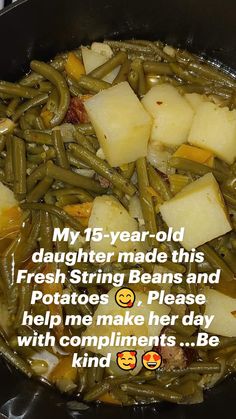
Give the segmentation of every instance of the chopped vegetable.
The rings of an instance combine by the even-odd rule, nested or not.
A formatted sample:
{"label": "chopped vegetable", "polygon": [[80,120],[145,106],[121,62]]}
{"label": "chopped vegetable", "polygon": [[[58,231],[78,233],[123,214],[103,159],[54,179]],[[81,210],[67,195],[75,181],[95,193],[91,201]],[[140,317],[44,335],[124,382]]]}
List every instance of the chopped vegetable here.
{"label": "chopped vegetable", "polygon": [[205,288],[204,293],[206,297],[206,303],[204,315],[209,316],[214,315],[214,319],[208,329],[205,330],[209,333],[220,335],[228,337],[236,337],[236,318],[233,313],[236,308],[236,298],[232,298],[218,291],[209,288]]}
{"label": "chopped vegetable", "polygon": [[75,80],[79,80],[81,76],[81,75],[85,74],[85,69],[82,63],[78,57],[72,52],[71,51],[68,55],[67,60],[65,64],[65,69],[69,77],[71,77],[75,79]]}
{"label": "chopped vegetable", "polygon": [[223,108],[210,102],[206,102],[199,106],[194,117],[192,126],[188,138],[188,142],[193,145],[208,150],[227,163],[232,164],[236,156],[236,110],[230,111],[225,107]]}
{"label": "chopped vegetable", "polygon": [[142,100],[142,103],[146,109],[154,119],[151,135],[151,140],[156,141],[170,147],[179,145],[187,141],[192,122],[194,112],[185,98],[179,94],[177,89],[169,84],[162,84],[152,87]]}
{"label": "chopped vegetable", "polygon": [[85,106],[96,132],[98,139],[106,157],[111,166],[119,166],[134,161],[139,158],[147,155],[147,145],[150,133],[151,125],[151,119],[140,103],[138,99],[126,81],[115,86],[105,90],[99,93],[92,98],[86,101]]}
{"label": "chopped vegetable", "polygon": [[182,245],[188,250],[195,248],[232,230],[226,208],[217,182],[212,174],[206,174],[206,175],[188,185],[173,198],[163,204],[160,208],[161,215],[168,226],[178,230],[182,227],[186,228]]}
{"label": "chopped vegetable", "polygon": [[184,144],[182,144],[173,155],[174,157],[178,157],[185,158],[189,160],[196,161],[196,162],[204,164],[210,167],[213,167],[214,159],[213,153],[210,151]]}

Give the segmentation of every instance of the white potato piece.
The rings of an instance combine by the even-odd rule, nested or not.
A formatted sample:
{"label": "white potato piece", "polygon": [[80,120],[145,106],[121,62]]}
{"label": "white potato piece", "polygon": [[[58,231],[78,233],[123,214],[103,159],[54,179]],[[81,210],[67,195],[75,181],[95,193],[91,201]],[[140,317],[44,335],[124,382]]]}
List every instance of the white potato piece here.
{"label": "white potato piece", "polygon": [[187,141],[188,136],[191,126],[194,112],[192,108],[184,97],[180,95],[177,89],[169,84],[165,83],[152,87],[142,100],[142,103],[146,109],[154,119],[151,136],[151,141],[156,141],[170,147],[179,145]]}
{"label": "white potato piece", "polygon": [[[86,47],[82,47],[82,56],[86,74],[88,74],[95,69],[100,66],[104,64],[111,57],[106,55],[104,53],[97,53],[99,52],[93,50]],[[116,76],[117,76],[120,67],[119,66],[116,68],[106,76],[102,79],[105,81],[112,83]]]}
{"label": "white potato piece", "polygon": [[139,158],[147,155],[147,146],[150,135],[152,121],[150,117],[127,82],[123,82],[96,94],[85,102],[85,107],[87,112],[96,132],[100,144],[107,160],[111,166],[119,166],[134,161]]}
{"label": "white potato piece", "polygon": [[236,309],[236,298],[232,298],[218,291],[209,288],[205,288],[204,293],[206,297],[205,315],[213,315],[215,316],[210,326],[206,331],[212,334],[215,334],[227,337],[236,337],[236,315],[235,317]]}
{"label": "white potato piece", "polygon": [[207,97],[204,95],[203,95],[196,93],[186,93],[184,96],[185,98],[188,102],[192,108],[195,113],[196,111],[200,105],[207,101]]}
{"label": "white potato piece", "polygon": [[[123,318],[128,310],[118,306],[115,301],[115,294],[119,288],[113,287],[109,292],[109,302],[105,305],[100,304],[95,312],[93,319],[93,324],[87,328],[83,335],[88,336],[106,336],[110,337],[112,332],[121,332],[123,336],[159,336],[163,327],[162,325],[153,325],[149,326],[148,322],[150,311],[154,311],[158,316],[168,315],[170,312],[170,307],[167,306],[154,301],[150,306],[147,303],[148,294],[135,291],[135,301],[130,313],[135,316],[139,315],[143,315],[144,319],[144,325],[125,325],[119,326],[111,325],[96,325],[98,315],[111,315],[115,316],[118,315]],[[87,348],[96,353],[101,353],[102,355],[112,354],[112,360],[116,360],[116,353],[125,349],[121,347],[108,347],[110,346],[99,349],[93,347]],[[128,349],[146,351],[151,350],[151,347],[143,347],[137,346]],[[143,301],[140,306],[137,305],[139,301]],[[130,285],[129,288],[133,288]]]}
{"label": "white potato piece", "polygon": [[192,126],[189,134],[188,141],[191,144],[211,151],[218,157],[231,165],[236,157],[236,110],[231,111],[226,107],[220,107],[217,105],[210,102],[206,102],[199,106],[194,117]]}
{"label": "white potato piece", "polygon": [[[111,196],[104,195],[95,198],[91,214],[88,225],[89,228],[103,228],[103,234],[108,234],[112,231],[116,232],[119,231],[125,231],[132,232],[138,230],[138,224],[136,220],[130,216],[128,212],[117,199]],[[134,251],[141,248],[141,244],[139,244],[129,241],[123,242],[118,239],[114,245],[110,244],[111,239],[104,237],[101,241],[97,242],[91,241],[91,249],[97,252],[103,251],[104,252],[114,252],[116,257],[120,251]]]}
{"label": "white potato piece", "polygon": [[178,230],[183,226],[185,230],[184,239],[182,243],[184,247],[188,250],[195,248],[215,238],[225,234],[232,229],[224,202],[222,198],[219,186],[213,175],[210,173],[184,187],[175,197],[163,204],[160,208],[161,215],[169,227],[173,227],[174,230]]}

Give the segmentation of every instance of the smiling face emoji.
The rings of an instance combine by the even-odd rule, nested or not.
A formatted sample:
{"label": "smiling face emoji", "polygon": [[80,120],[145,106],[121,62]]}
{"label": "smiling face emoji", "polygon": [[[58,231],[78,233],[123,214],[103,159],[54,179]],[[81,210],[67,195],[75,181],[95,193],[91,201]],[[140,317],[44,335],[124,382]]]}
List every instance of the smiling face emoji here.
{"label": "smiling face emoji", "polygon": [[132,308],[135,300],[135,295],[133,291],[131,289],[127,288],[121,288],[116,292],[115,297],[116,303],[121,307],[126,308]]}
{"label": "smiling face emoji", "polygon": [[137,359],[136,357],[137,353],[136,351],[131,351],[125,350],[127,351],[119,352],[117,354],[117,365],[123,370],[127,371],[132,370],[136,367]]}
{"label": "smiling face emoji", "polygon": [[142,357],[142,362],[144,367],[149,370],[155,370],[159,368],[161,364],[162,360],[160,355],[157,352],[153,351],[147,351]]}

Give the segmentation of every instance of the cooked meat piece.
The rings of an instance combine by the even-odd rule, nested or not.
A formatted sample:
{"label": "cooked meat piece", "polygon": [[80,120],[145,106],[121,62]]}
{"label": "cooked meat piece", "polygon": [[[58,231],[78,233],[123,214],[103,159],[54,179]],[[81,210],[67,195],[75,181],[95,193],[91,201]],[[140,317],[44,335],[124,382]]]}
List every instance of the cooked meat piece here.
{"label": "cooked meat piece", "polygon": [[65,119],[65,122],[74,124],[83,123],[87,123],[90,121],[87,113],[84,106],[84,101],[88,98],[87,94],[86,96],[77,97],[73,97],[70,102],[69,108]]}

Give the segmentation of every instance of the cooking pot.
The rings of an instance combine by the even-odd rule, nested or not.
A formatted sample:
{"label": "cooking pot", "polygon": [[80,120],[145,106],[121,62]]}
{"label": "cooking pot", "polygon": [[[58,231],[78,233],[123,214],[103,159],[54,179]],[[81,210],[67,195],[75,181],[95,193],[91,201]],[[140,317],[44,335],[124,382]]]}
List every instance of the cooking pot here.
{"label": "cooking pot", "polygon": [[[15,80],[29,70],[29,62],[33,58],[47,60],[63,50],[72,49],[79,45],[106,38],[121,39],[132,38],[160,40],[184,48],[220,62],[232,70],[236,69],[236,37],[235,26],[236,4],[234,0],[91,0],[20,0],[0,13],[0,28],[1,52],[0,79]],[[204,403],[188,406],[164,403],[155,405],[131,407],[119,407],[103,405],[91,405],[88,409],[77,412],[71,408],[71,402],[56,391],[36,381],[27,379],[0,359],[0,416],[12,419],[63,419],[72,418],[91,419],[97,417],[119,419],[129,419],[136,418],[151,419],[155,417],[162,419],[177,419],[222,418],[235,408],[236,377],[232,377],[206,393]]]}

